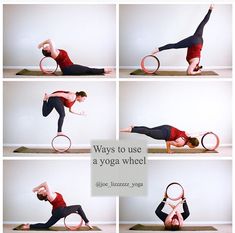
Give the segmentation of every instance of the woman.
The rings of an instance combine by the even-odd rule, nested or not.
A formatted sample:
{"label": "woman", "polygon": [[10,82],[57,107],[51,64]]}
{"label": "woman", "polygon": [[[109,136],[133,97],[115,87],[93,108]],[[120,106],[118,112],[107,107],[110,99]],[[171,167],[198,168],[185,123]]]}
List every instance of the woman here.
{"label": "woman", "polygon": [[65,115],[65,111],[64,107],[67,107],[71,113],[78,115],[84,115],[84,112],[78,113],[72,111],[72,107],[75,103],[76,101],[80,102],[80,103],[85,101],[87,96],[87,94],[83,91],[77,92],[75,93],[67,91],[57,91],[50,94],[45,94],[43,101],[42,113],[44,117],[47,117],[52,111],[55,108],[59,115],[58,124],[57,135],[64,135],[62,132],[62,127]]}
{"label": "woman", "polygon": [[[197,138],[195,137],[191,137],[190,134],[180,130],[172,126],[168,125],[161,125],[161,126],[150,128],[143,126],[131,126],[127,128],[121,129],[120,132],[136,133],[143,134],[158,140],[165,140],[166,142],[167,153],[173,153],[171,150],[171,146],[180,147],[182,147],[186,145],[190,147],[190,148],[194,148],[198,146],[199,142]],[[201,133],[197,136],[199,136],[204,133]]]}
{"label": "woman", "polygon": [[203,30],[205,25],[208,21],[210,17],[213,7],[213,5],[210,5],[210,7],[206,15],[198,27],[193,35],[176,43],[172,44],[168,44],[164,46],[157,48],[153,51],[153,54],[157,54],[155,53],[165,50],[171,49],[188,48],[187,53],[186,59],[189,65],[187,69],[187,74],[190,75],[195,75],[201,73],[201,68],[203,67],[199,65],[200,61],[201,54],[201,50],[203,45],[203,39],[202,34],[203,36]]}
{"label": "woman", "polygon": [[67,206],[61,194],[57,192],[52,192],[50,188],[47,183],[46,181],[33,189],[33,192],[36,192],[37,194],[38,199],[42,201],[49,201],[52,206],[52,215],[49,220],[45,223],[29,224],[24,224],[21,228],[25,230],[28,229],[36,229],[34,230],[41,229],[47,229],[56,223],[56,222],[72,213],[78,213],[84,221],[86,226],[90,229],[92,229],[92,227],[89,223],[89,221],[86,216],[81,206],[77,205]]}
{"label": "woman", "polygon": [[[179,202],[176,206],[169,204],[172,209],[172,211],[168,214],[162,211],[166,203],[167,197],[166,193],[164,198],[157,208],[155,212],[158,217],[164,222],[165,228],[167,230],[179,230],[183,225],[183,221],[190,215],[187,203],[185,197],[182,197],[182,201]],[[180,213],[178,209],[181,205],[182,203],[183,205],[183,213]]]}
{"label": "woman", "polygon": [[107,68],[101,69],[92,68],[76,64],[73,63],[70,59],[66,51],[61,49],[57,49],[53,41],[49,39],[47,39],[39,44],[38,47],[40,50],[42,47],[42,52],[44,56],[48,57],[52,57],[58,64],[64,76],[65,75],[97,75],[108,74],[112,72],[112,69]]}

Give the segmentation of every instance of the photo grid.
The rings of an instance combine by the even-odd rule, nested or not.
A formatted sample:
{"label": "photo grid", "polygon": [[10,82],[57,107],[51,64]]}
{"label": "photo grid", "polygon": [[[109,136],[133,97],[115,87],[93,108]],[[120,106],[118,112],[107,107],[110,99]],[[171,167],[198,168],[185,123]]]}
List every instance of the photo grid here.
{"label": "photo grid", "polygon": [[[233,2],[215,2],[126,1],[117,0],[97,1],[13,1],[3,0],[1,4],[2,22],[2,89],[2,224],[1,232],[8,233],[19,231],[45,232],[52,231],[76,231],[114,233],[170,232],[174,231],[232,233],[233,229],[233,112],[233,60],[234,48],[233,39],[234,29]],[[128,154],[121,150],[122,144],[128,148]],[[119,162],[131,163],[124,168]],[[129,191],[123,191],[127,185]],[[109,190],[105,192],[106,185]]]}

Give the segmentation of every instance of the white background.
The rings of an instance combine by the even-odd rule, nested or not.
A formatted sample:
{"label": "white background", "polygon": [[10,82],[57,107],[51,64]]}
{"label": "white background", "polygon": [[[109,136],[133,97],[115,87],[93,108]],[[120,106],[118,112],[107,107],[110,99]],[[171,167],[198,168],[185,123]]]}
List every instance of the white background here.
{"label": "white background", "polygon": [[80,116],[70,113],[66,107],[65,110],[65,117],[62,131],[70,137],[74,146],[77,144],[90,144],[90,140],[99,139],[115,139],[115,83],[110,81],[102,82],[70,82],[32,82],[29,81],[25,82],[4,82],[4,144],[12,145],[17,144],[25,145],[29,144],[36,145],[42,144],[50,146],[51,141],[57,132],[58,114],[54,109],[49,116],[45,117],[42,116],[42,107],[44,92],[49,94],[57,90],[62,90],[74,92],[84,90],[88,96],[84,103],[80,103],[76,102],[72,108],[75,112],[85,111],[88,116]]}
{"label": "white background", "polygon": [[[190,133],[209,131],[215,132],[221,138],[221,145],[231,145],[232,141],[232,97],[231,82],[214,82],[203,80],[199,81],[190,81],[144,82],[121,82],[120,87],[120,126],[122,129],[131,125],[140,126],[155,127],[161,125],[168,124]],[[124,133],[121,133],[120,138],[125,139],[146,139],[148,143],[158,144],[162,144],[163,141],[154,140],[144,135]]]}
{"label": "white background", "polygon": [[51,215],[51,204],[47,202],[38,200],[32,189],[46,180],[53,190],[62,194],[67,205],[76,205],[80,204],[91,223],[97,222],[110,223],[115,223],[115,198],[109,197],[91,197],[90,180],[90,161],[62,161],[48,160],[44,161],[34,160],[36,161],[29,160],[27,161],[4,161],[3,186],[4,192],[4,217],[3,221],[18,222],[45,222]]}
{"label": "white background", "polygon": [[49,38],[54,40],[57,48],[65,49],[73,62],[89,66],[115,66],[116,25],[115,4],[109,5],[40,5],[36,4],[32,5],[26,5],[5,5],[3,8],[3,53],[4,57],[3,66],[20,66],[24,67],[31,66],[38,66],[40,60],[43,56],[41,52],[37,47],[39,43]]}
{"label": "white background", "polygon": [[[210,4],[198,5],[186,5],[182,4],[174,5],[157,5],[140,4],[138,5],[120,5],[120,67],[138,66],[141,58],[150,53],[157,47],[159,47],[169,43],[175,43],[194,34],[195,30],[206,14]],[[204,46],[202,50],[201,64],[204,66],[223,67],[232,67],[232,9],[231,5],[215,5],[215,8],[211,14],[210,20],[205,26],[203,35],[204,41]],[[159,52],[158,56],[161,62],[161,66],[176,67],[188,65],[185,59],[187,49],[179,49]]]}
{"label": "white background", "polygon": [[[136,222],[141,223],[145,222],[162,223],[155,214],[156,208],[163,198],[166,186],[172,182],[179,182],[184,188],[185,192],[185,196],[187,200],[190,213],[191,213],[185,224],[190,222],[199,223],[212,222],[216,223],[227,222],[227,223],[232,221],[232,198],[231,161],[182,161],[150,161],[148,165],[148,193],[147,197],[120,198],[120,222]],[[169,211],[169,208],[164,207],[163,211]]]}

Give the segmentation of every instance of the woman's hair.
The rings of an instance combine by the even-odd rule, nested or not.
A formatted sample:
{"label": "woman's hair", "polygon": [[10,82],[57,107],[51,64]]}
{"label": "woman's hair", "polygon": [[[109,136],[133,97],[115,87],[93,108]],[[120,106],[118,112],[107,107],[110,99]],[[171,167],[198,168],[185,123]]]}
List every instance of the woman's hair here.
{"label": "woman's hair", "polygon": [[199,140],[195,137],[189,137],[188,140],[189,144],[190,143],[195,147],[197,147],[199,144]]}
{"label": "woman's hair", "polygon": [[44,200],[47,201],[47,196],[45,196],[41,194],[38,194],[37,192],[37,198],[42,201]]}
{"label": "woman's hair", "polygon": [[180,229],[180,225],[171,225],[170,229],[168,230],[175,231],[176,231]]}
{"label": "woman's hair", "polygon": [[83,97],[87,97],[87,96],[86,92],[82,91],[78,92],[76,92],[76,96],[78,97],[79,96]]}
{"label": "woman's hair", "polygon": [[42,54],[46,57],[51,57],[51,52],[45,51],[47,50],[42,49]]}

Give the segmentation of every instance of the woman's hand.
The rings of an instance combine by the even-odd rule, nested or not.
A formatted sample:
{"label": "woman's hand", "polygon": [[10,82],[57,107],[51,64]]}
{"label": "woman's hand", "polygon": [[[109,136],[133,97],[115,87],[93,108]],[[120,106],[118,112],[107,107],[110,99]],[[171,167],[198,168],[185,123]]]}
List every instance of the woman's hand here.
{"label": "woman's hand", "polygon": [[152,52],[151,54],[154,55],[159,52],[159,49],[157,48],[155,48]]}

